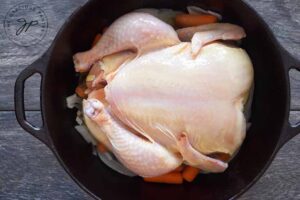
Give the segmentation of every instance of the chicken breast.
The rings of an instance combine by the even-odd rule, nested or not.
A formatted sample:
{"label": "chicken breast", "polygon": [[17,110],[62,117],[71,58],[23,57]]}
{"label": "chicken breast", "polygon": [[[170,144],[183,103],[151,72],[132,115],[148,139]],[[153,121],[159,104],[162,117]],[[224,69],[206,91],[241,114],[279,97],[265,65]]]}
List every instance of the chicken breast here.
{"label": "chicken breast", "polygon": [[178,139],[184,132],[193,148],[204,154],[219,152],[227,153],[231,155],[239,148],[245,137],[246,129],[246,124],[243,113],[243,106],[253,80],[253,71],[252,64],[246,52],[240,48],[219,43],[213,43],[203,47],[196,58],[191,55],[191,44],[183,42],[177,45],[143,55],[129,62],[121,68],[110,83],[105,87],[106,98],[110,105],[112,111],[123,123],[141,133],[150,140],[155,141],[173,152],[179,152]]}

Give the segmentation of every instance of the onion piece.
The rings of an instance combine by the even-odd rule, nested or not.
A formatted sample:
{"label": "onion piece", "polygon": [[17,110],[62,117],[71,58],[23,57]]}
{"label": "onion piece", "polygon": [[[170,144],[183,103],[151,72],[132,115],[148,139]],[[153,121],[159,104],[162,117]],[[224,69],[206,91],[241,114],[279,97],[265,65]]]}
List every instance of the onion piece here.
{"label": "onion piece", "polygon": [[222,20],[222,16],[218,13],[208,10],[205,10],[199,7],[193,6],[187,6],[187,10],[189,14],[208,14],[213,15],[217,17],[219,21]]}
{"label": "onion piece", "polygon": [[81,117],[77,116],[76,119],[75,119],[78,125],[83,125],[83,121]]}
{"label": "onion piece", "polygon": [[82,99],[75,94],[72,95],[66,98],[67,107],[71,109],[74,108],[81,109],[82,105]]}
{"label": "onion piece", "polygon": [[97,145],[97,141],[93,138],[88,130],[88,128],[84,125],[76,125],[74,128],[77,130],[87,143],[90,143],[94,145]]}
{"label": "onion piece", "polygon": [[115,171],[121,174],[132,177],[137,176],[136,174],[132,172],[121,164],[111,153],[107,152],[103,153],[97,152],[97,154],[101,161],[110,168]]}
{"label": "onion piece", "polygon": [[78,117],[82,117],[83,114],[82,114],[81,110],[77,110],[77,113],[76,113]]}
{"label": "onion piece", "polygon": [[75,120],[76,120],[77,124],[82,125],[84,125],[83,115],[81,111],[79,110],[77,110],[77,116]]}

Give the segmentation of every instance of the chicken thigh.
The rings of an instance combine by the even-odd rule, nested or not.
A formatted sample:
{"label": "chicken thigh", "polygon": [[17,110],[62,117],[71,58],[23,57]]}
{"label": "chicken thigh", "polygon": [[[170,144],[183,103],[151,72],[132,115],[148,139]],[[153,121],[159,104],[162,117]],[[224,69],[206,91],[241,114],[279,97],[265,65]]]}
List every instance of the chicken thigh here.
{"label": "chicken thigh", "polygon": [[155,17],[149,14],[145,13],[137,13],[133,12],[123,16],[115,21],[108,29],[100,40],[95,47],[88,51],[75,54],[74,59],[75,68],[77,72],[81,72],[88,71],[91,66],[94,62],[99,60],[105,56],[124,50],[131,50],[136,51],[140,54],[144,53],[153,49],[158,49],[166,46],[170,46],[180,42],[177,35],[175,31],[171,26],[167,24]]}
{"label": "chicken thigh", "polygon": [[[208,27],[197,27],[178,30],[179,38],[187,42],[178,42],[170,27],[166,26],[164,31],[157,32],[157,29],[147,30],[147,34],[154,35],[158,38],[164,38],[160,46],[157,40],[154,49],[152,43],[148,46],[143,39],[143,49],[152,49],[145,52],[138,50],[139,45],[135,45],[138,53],[136,57],[131,57],[125,60],[113,73],[114,75],[107,80],[108,84],[104,89],[105,97],[97,98],[93,95],[83,102],[85,116],[93,126],[97,126],[99,131],[92,134],[101,134],[105,140],[109,147],[119,160],[128,168],[143,177],[157,176],[171,171],[184,162],[188,164],[209,172],[223,172],[227,167],[227,163],[207,156],[213,153],[225,153],[233,156],[244,140],[246,131],[246,123],[243,113],[244,106],[253,80],[253,69],[252,64],[247,54],[243,49],[220,42],[212,42],[221,39],[228,39],[233,40],[245,37],[245,33],[241,27],[228,24],[215,24]],[[131,49],[128,45],[123,48],[119,47],[109,52],[115,55],[103,57],[104,53],[99,49],[97,55],[101,55],[103,70],[110,68],[109,61],[118,55],[125,56],[119,51]],[[167,31],[171,31],[170,40],[166,39]],[[151,24],[155,26],[159,19],[155,19]],[[124,26],[131,21],[122,20]],[[98,42],[106,43],[104,39]],[[91,50],[95,56],[96,50]],[[146,17],[142,13],[141,18]],[[163,33],[164,37],[158,35]],[[138,34],[138,30],[133,34]],[[109,39],[114,42],[113,38]]]}

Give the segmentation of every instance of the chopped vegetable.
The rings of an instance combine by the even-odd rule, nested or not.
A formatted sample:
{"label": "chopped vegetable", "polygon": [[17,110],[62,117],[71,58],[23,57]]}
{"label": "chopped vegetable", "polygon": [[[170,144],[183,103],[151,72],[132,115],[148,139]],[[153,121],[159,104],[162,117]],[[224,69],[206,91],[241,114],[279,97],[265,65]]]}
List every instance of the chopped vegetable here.
{"label": "chopped vegetable", "polygon": [[102,155],[108,160],[110,161],[114,159],[116,157],[113,157],[113,153],[109,152],[110,151],[103,153],[101,153],[97,150],[98,153]]}
{"label": "chopped vegetable", "polygon": [[96,147],[97,146],[93,146],[92,150],[92,154],[95,156],[99,155],[98,154],[98,151]]}
{"label": "chopped vegetable", "polygon": [[109,152],[103,153],[98,152],[97,154],[101,161],[113,170],[114,170],[121,174],[132,177],[137,175],[126,168],[110,153]]}
{"label": "chopped vegetable", "polygon": [[82,103],[82,99],[77,96],[77,94],[74,94],[66,98],[67,107],[71,109],[74,108],[81,109]]}
{"label": "chopped vegetable", "polygon": [[104,144],[100,143],[98,143],[97,148],[98,151],[102,153],[107,152],[108,152],[108,150]]}
{"label": "chopped vegetable", "polygon": [[97,142],[91,135],[88,130],[86,126],[82,125],[76,125],[78,126],[73,127],[77,130],[87,143],[92,143],[90,144],[96,145],[97,143]]}
{"label": "chopped vegetable", "polygon": [[88,75],[86,78],[87,83],[89,81],[93,81],[95,79],[95,75],[94,74],[90,74],[92,75]]}
{"label": "chopped vegetable", "polygon": [[100,39],[102,35],[101,34],[97,34],[94,39],[92,44],[92,48],[93,47],[97,44]]}
{"label": "chopped vegetable", "polygon": [[184,165],[180,165],[180,166],[176,168],[173,172],[180,172],[184,169]]}
{"label": "chopped vegetable", "polygon": [[201,25],[213,23],[217,22],[217,17],[212,15],[204,15],[186,14],[180,14],[176,16],[175,21],[176,26],[181,28],[186,27],[198,26]]}
{"label": "chopped vegetable", "polygon": [[218,13],[208,10],[205,10],[199,7],[193,6],[188,6],[187,9],[189,14],[208,14],[216,16],[219,19],[217,20],[222,20],[222,16]]}
{"label": "chopped vegetable", "polygon": [[101,67],[101,62],[95,62],[97,63],[93,64],[92,68],[90,69],[89,73],[86,78],[86,82],[87,88],[91,89],[94,88],[98,87],[102,84],[94,85],[93,84],[94,80],[98,77],[100,76],[104,76],[102,74],[104,73]]}
{"label": "chopped vegetable", "polygon": [[75,119],[78,125],[83,125],[84,124],[83,120],[83,116],[81,111],[79,110],[77,110],[77,114],[76,119]]}
{"label": "chopped vegetable", "polygon": [[219,160],[222,160],[224,162],[228,162],[231,158],[232,157],[228,154],[222,153],[224,154],[220,154],[219,158],[218,156]]}
{"label": "chopped vegetable", "polygon": [[210,154],[209,156],[216,159],[220,160],[224,162],[228,162],[231,158],[231,156],[229,154],[220,152],[218,152],[216,153]]}
{"label": "chopped vegetable", "polygon": [[78,96],[82,98],[86,98],[87,97],[85,93],[86,86],[82,84],[80,85],[78,85],[75,90],[75,92]]}
{"label": "chopped vegetable", "polygon": [[99,89],[96,89],[90,92],[92,93],[89,94],[89,98],[93,98],[103,100],[105,99],[105,92],[103,88]]}
{"label": "chopped vegetable", "polygon": [[170,172],[172,173],[168,173],[160,176],[152,177],[143,177],[144,181],[149,182],[165,183],[174,184],[182,184],[183,180],[183,178],[181,174],[182,173],[176,172]]}
{"label": "chopped vegetable", "polygon": [[192,182],[196,177],[199,173],[201,171],[197,168],[191,166],[187,166],[187,168],[186,166],[182,174],[184,180],[189,181],[187,182]]}
{"label": "chopped vegetable", "polygon": [[83,123],[83,121],[81,117],[77,116],[76,119],[75,119],[78,125],[82,125]]}
{"label": "chopped vegetable", "polygon": [[78,117],[82,117],[83,116],[81,111],[79,110],[77,110],[77,113],[76,113]]}

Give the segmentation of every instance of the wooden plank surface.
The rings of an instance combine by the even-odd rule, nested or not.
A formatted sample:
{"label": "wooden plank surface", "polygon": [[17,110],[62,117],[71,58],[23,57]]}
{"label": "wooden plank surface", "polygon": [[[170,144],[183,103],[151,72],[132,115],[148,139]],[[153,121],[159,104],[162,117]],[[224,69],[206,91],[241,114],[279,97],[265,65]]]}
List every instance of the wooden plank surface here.
{"label": "wooden plank surface", "polygon": [[[67,199],[87,199],[90,197],[76,185],[62,168],[50,150],[43,144],[19,127],[15,118],[14,112],[9,111],[7,112],[0,112],[0,199],[6,200],[19,199],[56,199],[60,200]],[[28,115],[31,121],[41,122],[39,112],[29,112]]]}
{"label": "wooden plank surface", "polygon": [[[16,44],[7,38],[3,25],[0,26],[0,71],[0,110],[13,110],[13,88],[15,80],[20,72],[42,55],[48,48],[52,42],[60,28],[68,17],[80,6],[86,2],[86,0],[54,0],[50,1],[46,0],[27,0],[29,3],[40,6],[47,16],[48,24],[47,35],[36,45],[25,47]],[[31,80],[27,85],[30,90],[29,96],[31,100],[26,102],[27,108],[29,110],[39,110],[39,96],[37,92],[40,85],[38,81]],[[1,0],[0,13],[0,21],[3,22],[6,15],[10,8],[24,2],[20,0]]]}
{"label": "wooden plank surface", "polygon": [[[79,6],[87,0],[29,0],[25,2],[30,2],[40,6],[44,11],[48,17],[49,26],[47,35],[37,47],[33,48],[24,48],[16,45],[8,40],[3,31],[3,25],[0,26],[0,143],[0,199],[91,199],[88,195],[77,186],[60,166],[50,150],[37,140],[21,129],[16,122],[13,110],[13,87],[15,79],[22,69],[23,69],[43,54],[46,50],[52,41],[59,28],[67,17]],[[299,168],[300,164],[300,136],[298,135],[286,144],[279,152],[270,167],[259,181],[240,198],[244,200],[253,199],[300,199],[300,172]],[[283,47],[284,47],[293,55],[300,58],[300,0],[245,0],[260,13],[268,24]],[[291,70],[290,74],[292,93],[292,97],[291,106],[292,110],[290,120],[293,124],[300,121],[300,73],[295,70]],[[39,88],[39,82],[36,75],[25,84],[28,86],[26,104],[28,110],[39,110],[39,96],[37,92]],[[19,0],[1,0],[0,14],[1,23],[7,11],[14,5],[23,2]],[[40,119],[39,112],[31,111],[29,114],[30,120],[38,124],[40,123]]]}
{"label": "wooden plank surface", "polygon": [[[289,74],[290,74],[291,92],[291,109],[294,110],[300,110],[300,72],[294,69],[292,69]],[[299,37],[300,39],[300,35],[299,33]],[[298,51],[300,51],[300,48],[299,49]],[[300,47],[300,45],[298,46]]]}
{"label": "wooden plank surface", "polygon": [[[88,195],[77,186],[61,167],[50,150],[43,144],[29,134],[22,130],[18,125],[15,118],[14,112],[10,111],[0,112],[0,156],[1,160],[0,165],[0,199],[10,200],[15,199],[91,199]],[[290,141],[281,149],[269,168],[260,180],[248,191],[240,198],[244,200],[261,199],[300,199],[300,187],[299,183],[300,175],[300,153],[299,149],[300,141],[300,134]],[[39,112],[32,111],[28,113],[29,120],[40,123],[40,117]],[[300,111],[293,111],[291,117],[291,121],[295,122],[300,120]]]}
{"label": "wooden plank surface", "polygon": [[[0,46],[8,46],[8,48],[0,48],[0,61],[1,65],[0,82],[0,110],[9,110],[13,109],[13,88],[11,87],[20,71],[39,57],[46,51],[64,21],[72,12],[78,6],[85,2],[85,0],[75,0],[77,1],[67,0],[61,1],[55,0],[49,1],[45,0],[41,1],[35,0],[29,0],[37,5],[41,5],[48,17],[49,25],[48,31],[49,33],[37,47],[31,48],[21,48],[8,40],[4,34],[0,40]],[[283,1],[279,0],[274,1],[266,0],[246,0],[250,5],[254,7],[265,20],[283,47],[284,47],[293,55],[300,58],[300,17],[299,13],[300,5],[300,0],[287,0]],[[296,80],[300,80],[300,73],[293,72],[292,77],[293,85],[291,85],[293,98],[291,104],[291,108],[300,110],[300,81],[293,81]],[[30,93],[31,101],[27,102],[27,108],[30,110],[38,110],[39,108],[37,91],[39,87],[39,82],[35,81],[31,81],[28,85],[32,92]],[[10,6],[18,4],[8,0],[5,0],[1,5],[0,14],[0,19],[2,22],[1,15],[2,19]],[[3,27],[0,25],[0,32],[3,32]]]}

